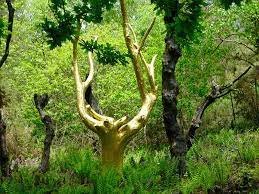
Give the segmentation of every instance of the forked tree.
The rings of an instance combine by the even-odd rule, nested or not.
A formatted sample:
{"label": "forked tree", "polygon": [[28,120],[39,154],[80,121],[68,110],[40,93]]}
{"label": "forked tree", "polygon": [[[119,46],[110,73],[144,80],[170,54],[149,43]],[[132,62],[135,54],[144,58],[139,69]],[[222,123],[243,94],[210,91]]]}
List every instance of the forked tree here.
{"label": "forked tree", "polygon": [[[140,42],[138,42],[134,31],[129,22],[127,13],[125,0],[120,0],[120,4],[122,17],[122,24],[126,46],[130,55],[134,69],[138,87],[142,101],[142,105],[138,113],[131,119],[126,116],[117,120],[117,119],[99,114],[89,105],[85,99],[85,93],[90,86],[94,78],[95,70],[95,66],[93,58],[93,54],[90,50],[88,53],[89,63],[89,74],[86,80],[83,81],[79,71],[78,60],[78,46],[80,42],[80,36],[82,32],[82,25],[89,22],[98,23],[102,20],[102,14],[105,8],[109,10],[116,1],[97,0],[93,1],[89,0],[71,4],[64,0],[58,1],[56,0],[52,0],[50,6],[53,13],[56,19],[52,21],[46,18],[43,24],[43,28],[49,38],[49,43],[54,47],[61,44],[64,40],[70,40],[73,46],[72,63],[73,74],[75,79],[76,84],[77,104],[79,113],[85,126],[97,134],[100,138],[102,146],[102,161],[104,166],[111,166],[119,168],[123,165],[123,154],[127,145],[138,131],[147,123],[148,118],[157,98],[157,87],[155,83],[154,72],[154,64],[156,59],[155,55],[150,63],[147,63],[141,51],[155,22],[154,18]],[[147,74],[148,82],[151,87],[146,87],[145,84],[144,72],[142,70],[142,65]],[[70,9],[66,8],[70,5]]]}
{"label": "forked tree", "polygon": [[[204,5],[205,0],[190,0],[186,1],[174,0],[151,0],[151,3],[155,4],[159,14],[162,13],[164,17],[164,23],[166,27],[165,46],[163,61],[162,82],[162,89],[163,111],[164,125],[170,146],[171,156],[179,159],[179,164],[178,168],[181,175],[185,174],[185,156],[187,152],[191,147],[194,140],[196,131],[200,126],[202,122],[202,118],[207,108],[217,100],[227,95],[233,90],[233,86],[244,76],[246,75],[253,66],[252,62],[250,65],[244,72],[229,84],[220,86],[213,82],[210,93],[206,96],[202,103],[198,106],[189,128],[185,130],[188,132],[186,134],[183,128],[177,121],[178,113],[178,109],[177,105],[178,101],[179,87],[176,77],[176,71],[178,62],[182,54],[182,48],[191,43],[195,38],[195,33],[201,31],[201,27],[199,23],[200,17],[202,13],[202,8]],[[218,0],[225,8],[229,8],[232,3],[240,4],[241,0]]]}

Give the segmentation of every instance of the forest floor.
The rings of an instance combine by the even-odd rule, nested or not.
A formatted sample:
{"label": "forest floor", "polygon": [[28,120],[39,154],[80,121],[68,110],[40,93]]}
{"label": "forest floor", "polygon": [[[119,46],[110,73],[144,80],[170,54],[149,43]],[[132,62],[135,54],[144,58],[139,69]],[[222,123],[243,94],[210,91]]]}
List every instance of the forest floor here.
{"label": "forest floor", "polygon": [[223,130],[216,134],[211,134],[201,138],[196,142],[188,153],[186,158],[187,162],[187,172],[181,180],[176,174],[176,168],[177,162],[169,158],[168,149],[162,148],[155,150],[145,146],[133,151],[129,151],[125,155],[125,161],[122,174],[111,169],[105,171],[101,170],[99,158],[88,148],[79,148],[75,146],[56,148],[52,150],[51,166],[49,171],[44,174],[38,173],[37,167],[28,166],[21,166],[12,174],[12,178],[2,180],[0,188],[0,193],[259,193],[259,135],[258,131],[249,132],[237,134],[231,130]]}

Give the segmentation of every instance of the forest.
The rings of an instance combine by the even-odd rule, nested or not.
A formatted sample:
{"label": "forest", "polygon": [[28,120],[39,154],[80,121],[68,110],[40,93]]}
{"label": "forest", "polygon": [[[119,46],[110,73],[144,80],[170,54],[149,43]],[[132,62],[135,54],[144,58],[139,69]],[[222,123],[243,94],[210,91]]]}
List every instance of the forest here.
{"label": "forest", "polygon": [[48,0],[0,0],[0,193],[12,194],[19,193],[38,194],[59,193],[66,194],[91,193],[102,194],[125,193],[129,194],[216,193],[259,193],[259,0]]}

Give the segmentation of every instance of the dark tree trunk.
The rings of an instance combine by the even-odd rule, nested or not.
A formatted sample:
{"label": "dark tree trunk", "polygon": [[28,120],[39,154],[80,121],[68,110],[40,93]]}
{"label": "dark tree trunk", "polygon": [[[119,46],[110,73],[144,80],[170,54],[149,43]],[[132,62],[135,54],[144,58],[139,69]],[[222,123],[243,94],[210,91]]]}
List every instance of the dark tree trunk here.
{"label": "dark tree trunk", "polygon": [[48,103],[49,99],[48,95],[47,94],[41,95],[34,94],[34,99],[35,105],[38,111],[42,122],[44,123],[45,127],[45,132],[46,134],[44,142],[44,149],[43,149],[41,162],[39,166],[39,170],[41,173],[45,173],[48,169],[49,167],[50,149],[52,142],[53,139],[55,135],[54,132],[54,125],[52,120],[50,116],[46,115],[43,109],[45,108]]}
{"label": "dark tree trunk", "polygon": [[[97,113],[102,114],[103,114],[103,113],[100,107],[99,108],[99,104],[93,93],[92,85],[90,85],[87,89],[85,93],[85,99],[86,101]],[[86,78],[87,80],[88,75],[87,73]]]}
{"label": "dark tree trunk", "polygon": [[165,48],[163,64],[162,82],[163,92],[162,90],[163,110],[164,125],[165,127],[167,136],[169,141],[171,154],[173,158],[174,157],[180,158],[179,173],[182,174],[185,170],[185,164],[184,159],[181,158],[185,156],[186,150],[186,144],[184,134],[177,120],[177,116],[178,112],[177,107],[177,97],[179,93],[178,82],[177,84],[176,78],[175,71],[178,60],[181,56],[181,50],[179,46],[175,42],[173,38],[170,34],[167,34],[165,41]]}
{"label": "dark tree trunk", "polygon": [[3,118],[3,114],[4,100],[4,92],[0,90],[0,158],[1,172],[3,177],[7,177],[10,176],[9,156],[7,148],[6,128],[6,125]]}
{"label": "dark tree trunk", "polygon": [[97,113],[102,114],[103,114],[102,110],[100,109],[99,104],[93,93],[92,85],[90,85],[87,89],[85,95],[85,99],[86,101]]}

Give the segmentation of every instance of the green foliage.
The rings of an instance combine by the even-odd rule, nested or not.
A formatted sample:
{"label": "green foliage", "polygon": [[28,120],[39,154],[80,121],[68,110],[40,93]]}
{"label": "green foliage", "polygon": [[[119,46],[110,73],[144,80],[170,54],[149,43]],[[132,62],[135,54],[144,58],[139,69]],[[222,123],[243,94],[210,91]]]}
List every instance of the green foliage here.
{"label": "green foliage", "polygon": [[78,4],[74,6],[74,10],[77,15],[77,18],[83,19],[85,22],[89,23],[91,22],[96,23],[100,23],[103,19],[102,15],[105,9],[107,10],[111,9],[116,1],[117,0],[85,0],[78,3]]}
{"label": "green foliage", "polygon": [[178,41],[186,45],[189,41],[193,41],[195,36],[195,32],[200,32],[201,30],[201,26],[199,22],[199,19],[202,13],[202,6],[204,5],[204,1],[202,0],[185,0],[181,1],[177,0],[151,0],[151,3],[154,3],[156,6],[156,10],[158,10],[158,13],[163,13],[164,15],[164,19],[168,33],[172,34],[175,38]]}
{"label": "green foliage", "polygon": [[[125,164],[122,172],[119,173],[113,169],[109,169],[103,170],[97,157],[87,148],[80,148],[75,146],[58,149],[53,150],[50,170],[44,174],[38,174],[36,167],[29,167],[21,166],[18,171],[13,173],[12,179],[4,179],[0,185],[0,193],[7,193],[95,193],[99,194],[108,193],[166,193],[179,192],[186,193],[207,192],[212,191],[215,187],[224,189],[231,185],[238,185],[236,191],[253,191],[256,187],[259,172],[257,162],[259,158],[258,151],[259,147],[258,140],[258,132],[248,133],[237,136],[232,130],[223,130],[217,134],[210,134],[196,142],[188,153],[187,158],[187,174],[182,180],[176,175],[177,167],[177,161],[169,158],[169,149],[151,150],[145,147],[134,151],[129,151],[125,159]],[[247,153],[251,153],[252,148],[255,155],[247,157]],[[241,151],[243,156],[240,155]]]}
{"label": "green foliage", "polygon": [[155,151],[152,155],[151,152],[144,149],[140,149],[140,150],[127,154],[126,162],[123,173],[124,173],[125,189],[130,193],[156,193],[160,191],[165,191],[166,193],[170,191],[174,188],[179,180],[176,174],[177,168],[177,161],[174,160],[170,161],[168,153],[168,150],[164,149],[163,150]]}
{"label": "green foliage", "polygon": [[220,4],[226,9],[229,9],[232,4],[235,3],[236,5],[240,5],[243,0],[219,0]]}
{"label": "green foliage", "polygon": [[94,188],[94,193],[102,194],[103,193],[107,194],[112,193],[120,193],[119,182],[120,184],[120,176],[118,172],[115,171],[117,170],[112,169],[108,169],[105,171],[100,173],[101,176],[96,176],[96,182]]}
{"label": "green foliage", "polygon": [[107,64],[113,65],[120,64],[124,65],[128,64],[127,58],[129,57],[129,54],[122,53],[110,44],[108,43],[104,44],[100,44],[96,41],[93,40],[89,41],[85,41],[83,40],[80,44],[84,50],[88,52],[89,51],[94,52],[96,53],[98,62],[104,65],[109,65]]}
{"label": "green foliage", "polygon": [[83,21],[87,23],[99,23],[103,20],[102,15],[106,8],[108,10],[112,8],[113,4],[117,1],[113,0],[91,0],[79,1],[73,2],[75,1],[61,0],[51,0],[50,5],[50,9],[54,16],[54,18],[45,18],[44,22],[41,25],[42,29],[47,33],[48,43],[52,49],[58,46],[61,46],[64,42],[68,40],[72,40],[73,36],[75,36],[78,32],[77,26]]}
{"label": "green foliage", "polygon": [[68,170],[72,172],[76,175],[80,177],[82,180],[87,177],[90,178],[96,177],[98,173],[97,169],[100,167],[99,162],[93,155],[93,153],[89,150],[81,149],[83,150],[74,151],[77,149],[75,148],[71,148],[68,150],[62,150],[58,156],[56,161],[56,165],[59,166],[60,169],[65,171]]}
{"label": "green foliage", "polygon": [[[14,25],[14,38],[12,44],[12,53],[7,64],[0,72],[1,86],[6,91],[6,95],[10,101],[5,110],[5,117],[8,127],[9,148],[12,159],[21,158],[18,171],[13,173],[12,179],[3,180],[0,186],[0,193],[169,193],[182,191],[184,193],[208,192],[216,186],[225,188],[232,184],[243,185],[247,182],[251,184],[255,181],[259,182],[258,153],[258,131],[246,132],[250,128],[245,121],[241,127],[243,134],[236,134],[232,131],[224,130],[218,133],[222,127],[228,126],[232,118],[231,105],[228,97],[217,102],[206,111],[203,124],[193,148],[189,152],[187,157],[188,165],[188,172],[183,180],[179,180],[175,172],[176,161],[170,160],[168,150],[164,149],[158,151],[145,149],[134,150],[135,145],[147,143],[157,150],[167,144],[162,122],[162,101],[160,97],[146,127],[128,148],[135,151],[128,151],[122,176],[113,171],[102,172],[97,157],[88,150],[81,147],[92,143],[92,134],[81,124],[76,108],[74,81],[71,77],[71,44],[63,44],[63,48],[58,48],[50,51],[43,40],[42,34],[38,32],[35,26],[47,15],[57,28],[60,28],[54,15],[47,12],[47,1],[37,0],[29,1],[17,10],[16,25]],[[241,41],[253,48],[257,39],[258,4],[257,0],[252,0],[227,10],[212,5],[207,7],[202,22],[204,33],[200,38],[200,44],[193,43],[189,48],[183,48],[183,55],[177,67],[177,77],[179,81],[181,90],[179,106],[181,119],[185,123],[184,128],[188,128],[194,110],[210,90],[210,82],[213,78],[220,84],[228,83],[234,76],[232,67],[236,66],[238,70],[243,68],[243,64],[229,59],[238,52],[247,53],[242,46],[230,43],[222,43],[220,47],[215,50],[221,39],[230,34],[239,34],[229,39]],[[96,66],[97,76],[93,85],[95,93],[105,114],[119,118],[127,114],[131,117],[139,111],[140,103],[132,68],[129,64],[128,66]],[[52,147],[50,171],[42,176],[37,175],[37,164],[29,162],[37,160],[41,155],[42,142],[44,135],[44,127],[33,104],[32,94],[46,92],[50,94],[51,99],[47,112],[52,116],[55,123],[56,137]],[[99,42],[108,42],[121,53],[126,52],[117,4],[112,12],[104,13],[103,18],[109,15],[109,19],[103,21],[101,25],[87,24],[88,33],[81,39],[88,40],[92,39],[91,35],[97,34]],[[149,62],[154,54],[158,54],[158,61],[155,72],[160,94],[161,92],[161,62],[163,51],[163,43],[165,27],[162,22],[163,18],[159,15],[155,26],[146,43],[148,50],[143,49],[143,53]],[[131,0],[128,4],[131,22],[137,37],[142,37],[150,20],[150,14],[154,7],[144,0],[135,1]],[[78,54],[80,68],[85,75],[87,56],[80,50]],[[65,9],[74,14],[73,8],[68,0]],[[250,90],[254,89],[250,79],[247,84],[251,87],[243,86]],[[240,112],[240,117],[247,121],[245,114]],[[246,104],[244,111],[254,107]],[[255,93],[245,92],[252,98]],[[248,188],[239,188],[240,193]],[[250,99],[246,98],[246,102],[250,104]],[[67,144],[73,148],[67,149]],[[61,16],[63,10],[59,8]]]}
{"label": "green foliage", "polygon": [[[240,160],[246,163],[250,164],[254,164],[259,157],[259,151],[258,153],[259,144],[256,138],[256,137],[251,136],[247,136],[242,139],[241,144],[238,145],[238,157],[240,157]],[[250,143],[253,142],[255,143]]]}
{"label": "green foliage", "polygon": [[237,129],[242,132],[244,129],[243,125],[247,125],[248,126],[252,129],[257,129],[257,128],[259,124],[259,100],[257,92],[258,89],[257,80],[258,75],[256,75],[256,69],[253,69],[250,74],[241,80],[240,81],[237,85],[236,90],[237,91],[233,92],[233,97],[236,103],[236,115],[241,118],[237,121],[240,126],[237,126]]}
{"label": "green foliage", "polygon": [[[218,134],[209,134],[208,137],[200,139],[198,142],[196,142],[188,153],[187,157],[188,165],[188,176],[181,184],[181,189],[183,193],[188,193],[201,191],[207,191],[212,189],[216,186],[223,188],[235,178],[238,176],[238,179],[242,177],[243,175],[256,167],[255,163],[259,158],[258,151],[254,151],[259,149],[258,138],[258,132],[254,133],[254,135],[247,133],[241,136],[235,135],[233,131],[223,130]],[[242,168],[247,165],[248,162],[251,166],[242,173],[238,175],[233,175],[233,172],[239,172],[239,168],[243,169]]]}
{"label": "green foliage", "polygon": [[[179,83],[180,93],[178,107],[184,117],[181,119],[187,129],[193,116],[194,112],[199,105],[209,93],[211,89],[211,81],[214,80],[220,85],[228,84],[232,79],[245,70],[248,64],[238,60],[235,56],[248,59],[255,54],[243,45],[229,42],[229,40],[237,40],[247,45],[256,51],[256,40],[258,37],[258,28],[255,21],[258,21],[258,1],[251,0],[241,4],[241,6],[233,6],[230,10],[225,10],[217,6],[213,5],[206,7],[207,10],[203,16],[201,25],[204,26],[203,34],[199,38],[199,43],[193,43],[188,47],[182,49],[182,55],[177,66],[177,79]],[[228,95],[207,109],[204,118],[201,132],[216,130],[230,125],[232,117],[231,103]],[[244,103],[244,111],[250,111],[252,118],[256,118],[254,112],[256,108],[255,103],[251,103],[255,91],[253,85],[248,82],[244,85],[244,94],[240,93],[239,97],[247,97],[240,102]],[[243,130],[251,129],[251,122],[244,118],[244,124],[239,128]],[[220,40],[232,34],[235,36],[230,36],[227,41],[220,44]],[[239,118],[242,118],[246,115],[240,112]],[[237,109],[235,100],[234,105],[237,113],[239,109]],[[245,92],[251,87],[251,92]],[[245,56],[239,56],[242,52]]]}
{"label": "green foliage", "polygon": [[50,46],[51,49],[53,49],[58,46],[61,46],[63,42],[67,41],[72,39],[72,35],[74,35],[76,31],[76,29],[72,22],[73,22],[74,19],[72,15],[66,15],[66,17],[60,19],[58,23],[56,23],[46,18],[43,24],[42,23],[42,27],[47,34],[48,41],[47,39],[47,41]]}
{"label": "green foliage", "polygon": [[5,37],[4,36],[5,24],[3,18],[0,18],[0,44],[1,42],[1,38]]}

